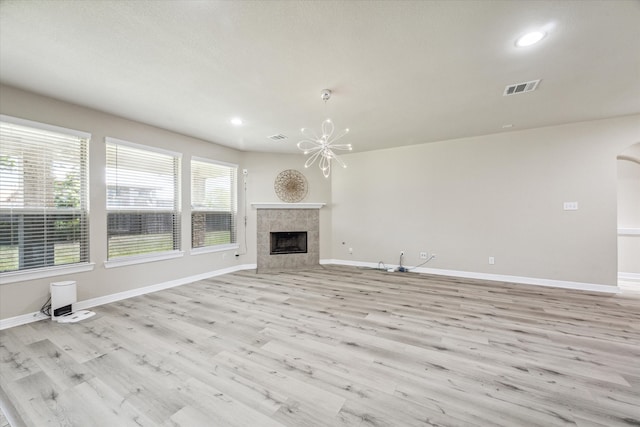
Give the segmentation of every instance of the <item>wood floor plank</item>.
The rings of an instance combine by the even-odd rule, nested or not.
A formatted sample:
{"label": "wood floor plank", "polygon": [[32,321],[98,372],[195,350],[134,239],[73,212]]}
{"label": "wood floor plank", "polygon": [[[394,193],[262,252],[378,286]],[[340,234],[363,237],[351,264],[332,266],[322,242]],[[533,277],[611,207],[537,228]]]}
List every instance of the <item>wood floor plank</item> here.
{"label": "wood floor plank", "polygon": [[[184,383],[179,392],[188,396],[195,402],[199,402],[196,407],[202,415],[206,415],[205,423],[192,422],[188,424],[190,427],[218,425],[233,427],[258,426],[271,427],[281,427],[282,425],[271,417],[263,414],[251,407],[242,403],[214,387],[195,378],[188,378]],[[170,418],[174,419],[174,415]]]}
{"label": "wood floor plank", "polygon": [[2,380],[2,384],[9,384],[14,381],[41,371],[41,369],[32,359],[29,351],[20,340],[18,335],[5,333],[3,334],[0,333],[0,380]]}
{"label": "wood floor plank", "polygon": [[60,411],[56,403],[58,397],[62,391],[42,370],[31,375],[24,377],[12,382],[6,391],[8,397],[18,413],[16,415],[21,418],[25,425],[32,426],[49,426],[72,425],[66,417],[64,412]]}

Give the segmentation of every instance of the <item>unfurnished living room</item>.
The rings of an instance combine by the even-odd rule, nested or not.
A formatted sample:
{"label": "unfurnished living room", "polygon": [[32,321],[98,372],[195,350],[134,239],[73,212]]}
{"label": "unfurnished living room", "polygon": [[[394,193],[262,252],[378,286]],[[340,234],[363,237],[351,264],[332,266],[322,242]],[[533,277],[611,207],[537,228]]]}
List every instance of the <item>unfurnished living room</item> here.
{"label": "unfurnished living room", "polygon": [[81,426],[243,427],[564,426],[589,427],[640,426],[640,1],[378,0],[197,1],[187,0],[0,0],[0,427]]}

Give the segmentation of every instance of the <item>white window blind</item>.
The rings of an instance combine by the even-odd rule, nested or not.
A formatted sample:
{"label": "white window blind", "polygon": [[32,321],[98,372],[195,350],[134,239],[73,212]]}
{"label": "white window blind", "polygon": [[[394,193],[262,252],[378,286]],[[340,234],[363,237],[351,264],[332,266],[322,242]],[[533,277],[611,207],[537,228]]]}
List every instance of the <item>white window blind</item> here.
{"label": "white window blind", "polygon": [[210,247],[236,244],[237,190],[237,165],[227,164],[194,157],[191,162],[191,197],[192,211],[191,216],[192,248]]}
{"label": "white window blind", "polygon": [[180,250],[180,204],[179,189],[180,157],[179,153],[174,153],[106,137],[106,150],[107,214],[108,260],[174,251]]}
{"label": "white window blind", "polygon": [[0,115],[0,273],[89,262],[88,200],[88,143],[91,136],[86,133]]}

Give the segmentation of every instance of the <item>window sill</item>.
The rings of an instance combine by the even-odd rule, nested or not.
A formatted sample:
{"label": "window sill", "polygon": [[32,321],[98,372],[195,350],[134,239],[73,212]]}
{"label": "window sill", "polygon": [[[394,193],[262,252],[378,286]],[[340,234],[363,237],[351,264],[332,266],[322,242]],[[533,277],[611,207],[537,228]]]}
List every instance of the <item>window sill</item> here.
{"label": "window sill", "polygon": [[109,268],[114,268],[126,266],[131,265],[140,264],[159,261],[172,259],[177,258],[184,256],[184,252],[180,251],[172,251],[170,252],[165,252],[154,254],[135,256],[128,257],[114,260],[109,260],[104,262],[104,267],[108,269]]}
{"label": "window sill", "polygon": [[239,249],[239,244],[224,244],[226,245],[221,245],[209,246],[197,248],[192,248],[190,254],[193,255],[197,255],[201,254],[210,253],[220,252]]}
{"label": "window sill", "polygon": [[83,272],[92,271],[95,265],[94,263],[84,263],[80,264],[76,264],[41,268],[14,272],[0,273],[0,284],[5,284],[39,279]]}

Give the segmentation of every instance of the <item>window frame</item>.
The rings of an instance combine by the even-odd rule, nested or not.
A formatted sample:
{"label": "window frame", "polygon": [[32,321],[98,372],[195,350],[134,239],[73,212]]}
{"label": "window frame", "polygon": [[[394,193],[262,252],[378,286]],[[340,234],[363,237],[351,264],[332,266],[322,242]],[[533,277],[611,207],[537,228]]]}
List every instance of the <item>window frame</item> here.
{"label": "window frame", "polygon": [[[181,195],[182,169],[182,153],[153,146],[136,143],[112,137],[105,137],[105,152],[107,152],[109,144],[127,147],[148,152],[173,157],[174,167],[173,185],[174,189],[173,208],[144,209],[134,206],[130,208],[124,207],[109,207],[109,180],[108,173],[110,166],[107,153],[105,157],[105,188],[107,197],[105,206],[106,220],[106,231],[107,258],[104,262],[104,268],[111,268],[183,257],[184,253],[181,249],[182,245],[182,232],[181,228],[182,218]],[[154,214],[172,213],[174,222],[172,226],[172,241],[174,246],[173,250],[150,252],[109,258],[109,215],[116,213],[141,215],[145,213]]]}
{"label": "window frame", "polygon": [[[227,251],[239,249],[238,236],[238,175],[239,165],[234,163],[226,162],[192,155],[190,163],[190,175],[189,179],[190,187],[190,211],[189,215],[190,233],[190,253],[194,255],[206,253]],[[194,162],[210,164],[229,168],[233,170],[234,174],[230,187],[231,195],[230,205],[231,223],[232,224],[230,232],[232,237],[230,243],[226,243],[194,247],[193,235],[194,233],[194,213],[218,212],[212,209],[200,208],[194,208],[194,189],[193,180]]]}
{"label": "window frame", "polygon": [[[0,207],[0,212],[6,212],[11,216],[15,215],[38,214],[42,213],[44,221],[48,216],[65,215],[77,215],[80,219],[80,227],[78,241],[79,247],[78,251],[79,261],[62,264],[53,264],[0,272],[0,284],[4,284],[89,271],[93,269],[94,265],[90,260],[90,248],[91,236],[90,232],[89,185],[89,154],[91,142],[91,133],[39,122],[0,114],[0,122],[12,125],[29,128],[35,131],[50,132],[73,138],[78,138],[78,150],[80,157],[76,159],[79,172],[75,181],[79,190],[79,207],[53,207],[47,206],[23,207]],[[43,240],[46,240],[49,233],[45,228]],[[38,149],[36,155],[45,151]],[[23,198],[25,191],[23,187],[21,191]]]}

